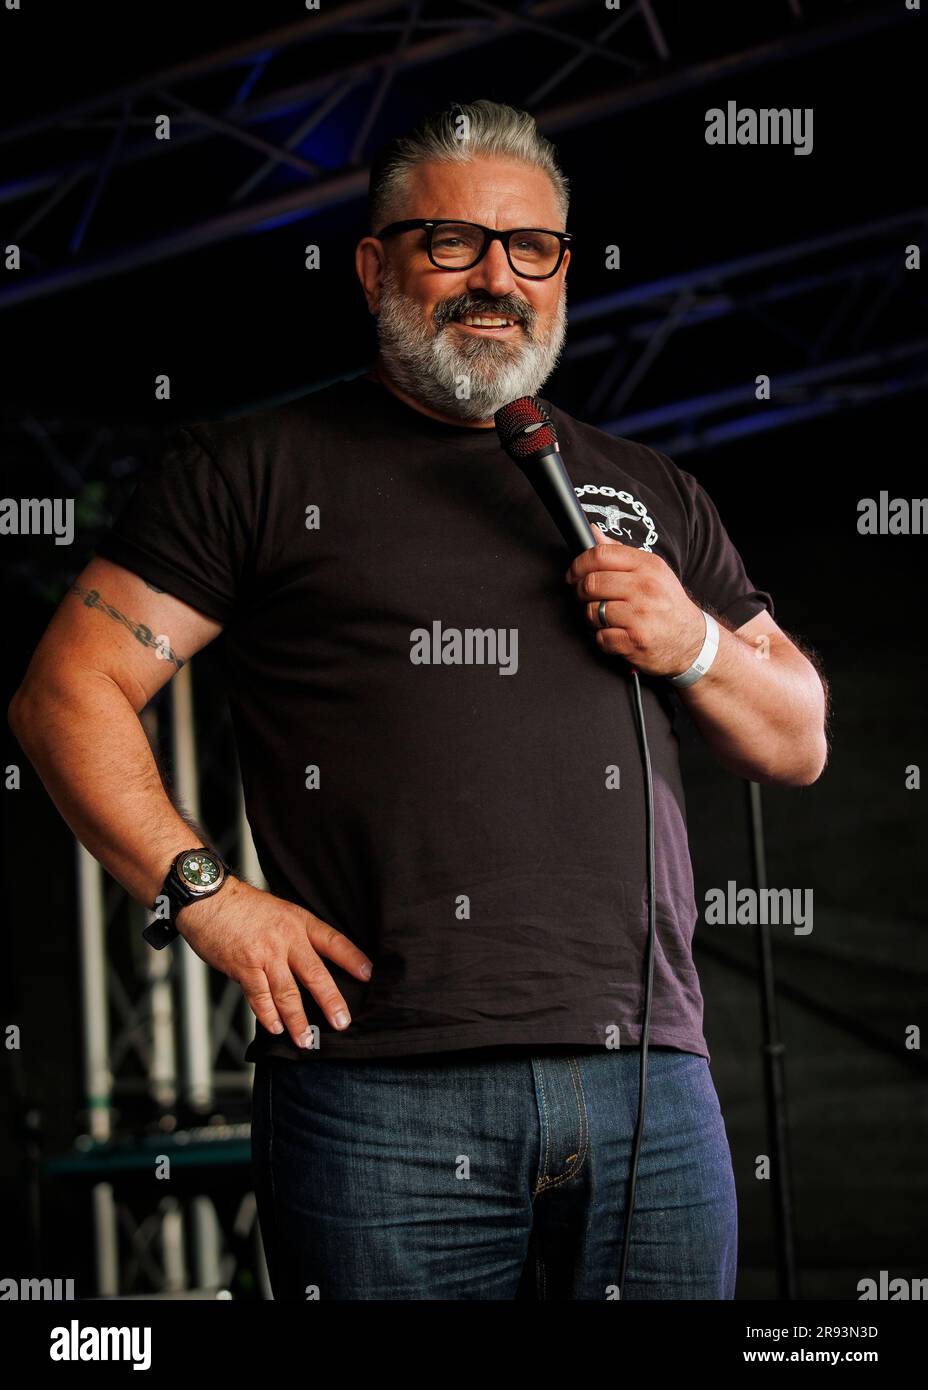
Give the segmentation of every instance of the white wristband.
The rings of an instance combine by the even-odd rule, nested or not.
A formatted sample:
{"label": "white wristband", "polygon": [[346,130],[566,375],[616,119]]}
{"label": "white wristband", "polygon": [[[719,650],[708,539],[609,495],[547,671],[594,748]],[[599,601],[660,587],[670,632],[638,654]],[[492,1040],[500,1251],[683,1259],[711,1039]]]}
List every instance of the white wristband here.
{"label": "white wristband", "polygon": [[708,612],[702,610],[706,623],[706,633],[703,645],[696,659],[686,671],[678,675],[669,677],[670,682],[678,687],[688,687],[700,679],[710,668],[718,650],[719,638],[719,629],[716,621]]}

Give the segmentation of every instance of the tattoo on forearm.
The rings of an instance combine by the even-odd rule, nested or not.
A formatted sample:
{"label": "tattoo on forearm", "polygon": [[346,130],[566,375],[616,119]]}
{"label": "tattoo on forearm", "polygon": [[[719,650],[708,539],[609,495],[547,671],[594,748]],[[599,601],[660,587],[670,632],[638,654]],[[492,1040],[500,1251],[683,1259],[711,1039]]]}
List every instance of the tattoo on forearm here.
{"label": "tattoo on forearm", "polygon": [[155,636],[147,626],[133,621],[103,599],[96,589],[86,589],[74,582],[70,591],[78,595],[87,607],[98,609],[125,626],[142,645],[155,649],[159,659],[172,661],[180,671],[186,660],[174,652],[163,635]]}

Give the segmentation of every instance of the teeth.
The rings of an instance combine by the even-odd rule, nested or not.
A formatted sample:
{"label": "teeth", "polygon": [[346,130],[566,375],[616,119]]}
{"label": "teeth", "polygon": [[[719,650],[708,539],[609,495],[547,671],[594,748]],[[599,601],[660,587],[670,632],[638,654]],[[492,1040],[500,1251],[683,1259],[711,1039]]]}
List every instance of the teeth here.
{"label": "teeth", "polygon": [[513,320],[504,318],[493,318],[478,316],[465,316],[460,321],[470,326],[485,326],[489,327],[502,326],[511,326],[514,322]]}

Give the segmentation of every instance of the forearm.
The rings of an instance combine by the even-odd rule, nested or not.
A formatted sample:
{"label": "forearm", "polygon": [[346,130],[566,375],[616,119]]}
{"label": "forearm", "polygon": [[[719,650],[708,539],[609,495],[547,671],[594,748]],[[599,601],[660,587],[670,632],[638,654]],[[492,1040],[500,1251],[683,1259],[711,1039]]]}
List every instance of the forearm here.
{"label": "forearm", "polygon": [[121,689],[106,675],[89,673],[60,680],[50,677],[30,683],[19,691],[9,709],[9,723],[63,818],[79,840],[135,900],[150,907],[160,890],[171,859],[200,838],[170,802],[141,722]]}
{"label": "forearm", "polygon": [[718,760],[732,773],[759,782],[806,786],[818,778],[828,756],[825,730],[826,696],[820,679],[812,664],[796,652],[787,653],[781,643],[771,643],[767,649],[742,639],[720,625],[718,654],[708,672],[691,686],[678,691],[694,723]]}

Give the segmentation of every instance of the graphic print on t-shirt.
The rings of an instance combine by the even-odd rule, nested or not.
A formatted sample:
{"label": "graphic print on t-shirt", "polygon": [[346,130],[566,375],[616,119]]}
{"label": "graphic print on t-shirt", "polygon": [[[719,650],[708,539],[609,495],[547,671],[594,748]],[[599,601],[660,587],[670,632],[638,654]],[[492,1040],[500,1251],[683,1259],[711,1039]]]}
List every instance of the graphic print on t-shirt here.
{"label": "graphic print on t-shirt", "polygon": [[592,483],[574,487],[575,492],[581,503],[581,507],[604,532],[625,543],[630,543],[645,551],[651,552],[658,536],[654,521],[648,513],[646,506],[631,493],[609,485]]}

